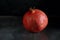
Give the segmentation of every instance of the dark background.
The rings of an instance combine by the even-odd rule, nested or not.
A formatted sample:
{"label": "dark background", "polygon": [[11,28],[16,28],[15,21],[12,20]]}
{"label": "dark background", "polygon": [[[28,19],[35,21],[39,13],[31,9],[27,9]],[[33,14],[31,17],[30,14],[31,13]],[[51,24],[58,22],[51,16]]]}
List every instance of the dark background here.
{"label": "dark background", "polygon": [[[54,0],[0,0],[0,40],[60,40],[60,17],[59,13],[60,15],[60,10],[58,9],[60,9],[59,5],[59,1],[57,0],[58,1]],[[49,21],[48,26],[47,24],[46,30],[45,28],[42,32],[34,33],[28,32],[28,31],[24,29],[24,27],[22,23],[22,18],[26,11],[27,12],[28,11],[31,6],[33,8],[34,7],[43,11],[47,14]]]}

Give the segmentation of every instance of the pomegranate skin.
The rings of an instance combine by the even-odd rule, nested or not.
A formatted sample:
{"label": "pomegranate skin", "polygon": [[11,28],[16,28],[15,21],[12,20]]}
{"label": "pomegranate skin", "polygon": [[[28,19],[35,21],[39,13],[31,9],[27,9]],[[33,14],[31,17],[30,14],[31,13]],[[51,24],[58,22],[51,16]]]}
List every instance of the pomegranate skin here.
{"label": "pomegranate skin", "polygon": [[34,9],[33,11],[35,12],[31,12],[30,10],[25,13],[23,17],[23,24],[25,29],[32,32],[39,32],[43,30],[47,27],[48,23],[48,18],[46,14],[42,11],[38,9]]}

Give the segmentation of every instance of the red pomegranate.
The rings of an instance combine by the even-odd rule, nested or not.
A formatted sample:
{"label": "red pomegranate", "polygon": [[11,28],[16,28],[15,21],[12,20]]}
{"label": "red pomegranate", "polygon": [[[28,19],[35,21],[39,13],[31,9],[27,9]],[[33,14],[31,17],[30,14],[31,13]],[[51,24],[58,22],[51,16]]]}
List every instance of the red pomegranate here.
{"label": "red pomegranate", "polygon": [[24,16],[23,17],[23,24],[25,29],[32,32],[39,32],[43,30],[47,27],[48,22],[48,18],[46,14],[42,11],[38,9],[34,9],[30,8],[30,10],[26,12]]}

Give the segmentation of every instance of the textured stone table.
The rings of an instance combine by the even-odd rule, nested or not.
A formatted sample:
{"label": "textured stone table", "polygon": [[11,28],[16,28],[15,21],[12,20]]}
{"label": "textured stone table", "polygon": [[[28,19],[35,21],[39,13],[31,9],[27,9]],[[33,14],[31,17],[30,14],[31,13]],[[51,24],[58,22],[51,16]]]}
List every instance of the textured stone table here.
{"label": "textured stone table", "polygon": [[0,16],[0,40],[60,40],[60,30],[53,29],[47,28],[43,31],[42,32],[34,33],[29,32],[23,28],[22,22],[22,18],[20,16],[19,18],[16,16]]}

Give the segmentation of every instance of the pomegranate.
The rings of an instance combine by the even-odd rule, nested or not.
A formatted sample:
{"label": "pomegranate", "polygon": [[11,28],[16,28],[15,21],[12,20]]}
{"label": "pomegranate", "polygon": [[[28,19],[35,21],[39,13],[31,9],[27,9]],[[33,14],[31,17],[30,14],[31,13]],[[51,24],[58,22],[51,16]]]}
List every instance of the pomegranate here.
{"label": "pomegranate", "polygon": [[34,9],[30,8],[30,10],[26,12],[24,16],[23,17],[23,24],[25,29],[32,32],[39,32],[43,30],[47,27],[48,22],[48,18],[46,14],[41,10],[37,9]]}

